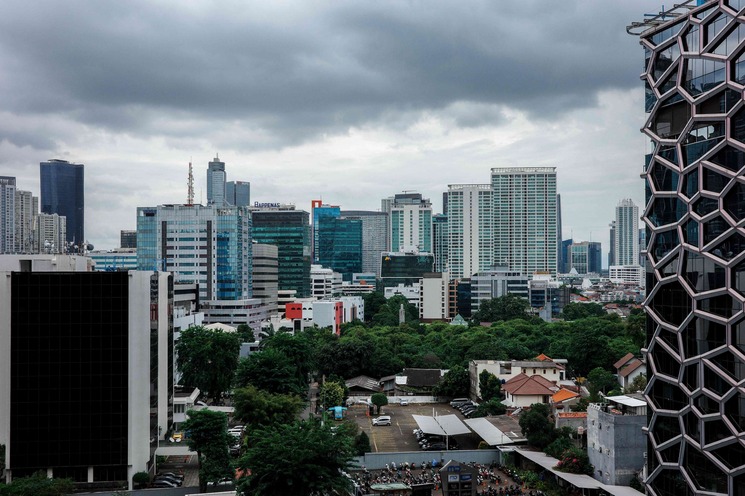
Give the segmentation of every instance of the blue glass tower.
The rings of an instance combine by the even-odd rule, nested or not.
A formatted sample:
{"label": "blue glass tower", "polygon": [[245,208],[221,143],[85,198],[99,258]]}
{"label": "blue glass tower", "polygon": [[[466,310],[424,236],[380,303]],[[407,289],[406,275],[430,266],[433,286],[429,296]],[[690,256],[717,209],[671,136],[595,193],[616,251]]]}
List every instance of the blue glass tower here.
{"label": "blue glass tower", "polygon": [[352,274],[362,272],[363,252],[362,219],[356,218],[338,218],[327,216],[320,218],[317,226],[318,242],[316,246],[316,253],[319,264],[342,274],[343,280],[352,281]]}
{"label": "blue glass tower", "polygon": [[66,241],[80,246],[85,242],[84,229],[84,165],[72,163],[64,160],[53,159],[46,162],[40,162],[41,213],[56,214],[66,217],[67,234]]}

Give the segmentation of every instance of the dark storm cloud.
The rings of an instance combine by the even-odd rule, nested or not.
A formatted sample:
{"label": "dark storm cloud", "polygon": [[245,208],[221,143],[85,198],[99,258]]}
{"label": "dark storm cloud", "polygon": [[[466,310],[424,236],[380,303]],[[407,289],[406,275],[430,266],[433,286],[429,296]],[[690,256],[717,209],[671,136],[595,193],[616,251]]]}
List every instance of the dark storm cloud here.
{"label": "dark storm cloud", "polygon": [[[245,139],[256,146],[273,146],[376,121],[400,112],[411,115],[421,111],[443,111],[463,127],[498,123],[505,117],[498,107],[509,107],[529,113],[533,117],[550,117],[567,110],[595,105],[598,90],[637,87],[641,55],[620,47],[638,43],[625,34],[624,26],[641,15],[643,2],[543,1],[515,2],[448,2],[422,1],[257,3],[229,2],[5,2],[0,10],[0,95],[7,111],[22,114],[59,114],[80,123],[139,135],[196,136],[211,132],[210,127],[178,125],[177,120],[236,121],[259,136]],[[473,104],[490,104],[489,109],[469,110]]]}

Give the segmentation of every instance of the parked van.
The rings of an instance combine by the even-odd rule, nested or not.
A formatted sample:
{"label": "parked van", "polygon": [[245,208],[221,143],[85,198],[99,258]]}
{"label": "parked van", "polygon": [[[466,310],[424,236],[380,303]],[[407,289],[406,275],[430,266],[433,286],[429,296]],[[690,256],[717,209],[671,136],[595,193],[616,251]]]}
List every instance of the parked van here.
{"label": "parked van", "polygon": [[470,401],[468,398],[455,398],[450,402],[450,406],[456,408]]}

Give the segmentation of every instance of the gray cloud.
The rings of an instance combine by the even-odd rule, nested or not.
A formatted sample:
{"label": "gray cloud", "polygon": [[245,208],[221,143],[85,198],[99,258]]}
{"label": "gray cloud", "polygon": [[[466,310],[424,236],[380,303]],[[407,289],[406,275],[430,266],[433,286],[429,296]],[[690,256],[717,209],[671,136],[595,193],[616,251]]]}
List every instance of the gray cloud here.
{"label": "gray cloud", "polygon": [[[206,8],[163,2],[9,2],[0,21],[0,56],[13,75],[0,80],[0,93],[14,112],[59,113],[84,124],[135,133],[171,135],[172,127],[157,125],[158,117],[175,111],[193,119],[238,120],[247,128],[265,136],[253,145],[273,147],[381,119],[390,112],[444,109],[458,102],[511,106],[539,118],[549,118],[560,112],[595,105],[597,90],[634,87],[641,57],[630,56],[626,50],[609,57],[620,46],[635,43],[622,28],[640,14],[642,1],[598,5],[591,1],[495,3],[497,2],[391,2],[332,2],[259,5],[221,2]],[[459,118],[463,125],[477,125],[490,119],[482,114]]]}

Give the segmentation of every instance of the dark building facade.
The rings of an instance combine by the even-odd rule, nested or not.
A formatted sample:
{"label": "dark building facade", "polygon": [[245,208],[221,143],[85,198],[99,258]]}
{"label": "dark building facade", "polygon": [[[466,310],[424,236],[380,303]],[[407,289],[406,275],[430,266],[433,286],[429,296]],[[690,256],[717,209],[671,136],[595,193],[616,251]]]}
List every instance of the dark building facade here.
{"label": "dark building facade", "polygon": [[310,293],[310,229],[308,212],[281,207],[262,209],[252,209],[252,239],[257,243],[275,245],[278,249],[278,282],[279,290],[297,290],[297,297],[308,297]]}
{"label": "dark building facade", "polygon": [[137,249],[137,230],[120,230],[120,248],[131,249]]}
{"label": "dark building facade", "polygon": [[147,272],[6,272],[7,278],[0,287],[0,307],[4,314],[0,319],[0,356],[5,364],[0,369],[0,442],[7,445],[6,470],[10,479],[28,476],[40,470],[55,478],[72,478],[81,490],[130,485],[135,472],[153,470],[158,436],[167,432],[172,420],[173,346],[172,319],[169,312],[173,299],[172,279],[168,274]]}
{"label": "dark building facade", "polygon": [[382,260],[381,277],[384,287],[391,287],[399,284],[410,285],[419,284],[425,273],[432,273],[435,261],[434,255],[430,253],[422,253],[418,254],[395,252],[388,252],[381,255]]}
{"label": "dark building facade", "polygon": [[646,356],[650,379],[645,394],[649,404],[647,464],[647,493],[660,496],[703,494],[745,495],[745,392],[741,386],[745,375],[745,322],[743,308],[745,289],[745,237],[741,227],[745,214],[745,104],[742,97],[745,86],[745,27],[742,0],[714,1],[691,3],[663,20],[674,19],[656,26],[638,22],[628,28],[630,33],[641,27],[641,42],[646,56],[642,79],[645,85],[647,119],[642,131],[652,143],[644,165],[647,204],[642,218],[647,228],[646,286],[647,340]]}
{"label": "dark building facade", "polygon": [[73,244],[82,247],[85,241],[84,220],[84,165],[72,163],[64,160],[53,159],[46,162],[40,162],[41,212],[47,214],[56,214],[66,217],[66,240],[69,244]]}

